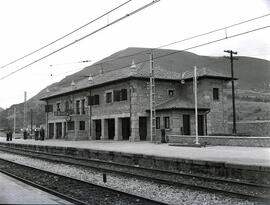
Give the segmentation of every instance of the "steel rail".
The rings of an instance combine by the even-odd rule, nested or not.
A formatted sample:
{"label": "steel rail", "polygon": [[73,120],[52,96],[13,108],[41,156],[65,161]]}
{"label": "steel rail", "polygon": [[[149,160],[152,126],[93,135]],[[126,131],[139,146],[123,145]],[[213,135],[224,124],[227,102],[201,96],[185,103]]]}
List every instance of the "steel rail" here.
{"label": "steel rail", "polygon": [[[13,165],[18,166],[35,171],[42,173],[45,173],[49,175],[58,177],[64,179],[71,180],[79,184],[73,188],[80,188],[85,186],[89,186],[96,187],[96,188],[115,193],[116,195],[118,194],[132,198],[139,204],[140,200],[143,204],[158,204],[167,205],[167,203],[159,201],[154,200],[146,197],[135,194],[133,194],[123,191],[96,184],[71,177],[55,173],[41,169],[25,165],[1,158],[0,160]],[[2,168],[0,168],[0,172],[1,172],[15,178],[24,182],[30,185],[45,191],[64,199],[70,202],[77,204],[89,204],[87,203],[82,200],[74,198],[60,192],[35,183],[31,181],[11,173],[7,171]],[[2,167],[2,162],[1,165]],[[14,173],[14,168],[13,171]]]}
{"label": "steel rail", "polygon": [[[266,197],[251,195],[243,193],[235,192],[218,188],[214,188],[207,186],[200,185],[196,184],[192,184],[184,182],[174,181],[158,178],[153,175],[153,173],[157,174],[157,173],[169,175],[178,175],[184,177],[193,178],[193,180],[199,179],[217,183],[227,183],[231,185],[245,186],[249,187],[258,188],[266,188],[270,191],[270,186],[268,185],[251,183],[218,178],[214,177],[207,176],[202,176],[197,174],[181,173],[174,172],[155,169],[145,168],[112,162],[90,159],[86,159],[58,154],[54,154],[42,152],[38,152],[24,149],[13,148],[5,151],[13,153],[20,152],[18,153],[32,157],[55,162],[59,162],[86,167],[104,172],[108,172],[115,173],[132,177],[136,177],[157,182],[159,183],[177,186],[183,186],[204,191],[220,193],[226,195],[252,200],[263,202],[269,202],[270,198]],[[106,168],[98,166],[91,165],[88,163],[96,163],[113,166],[118,166],[118,170],[114,168],[115,169]],[[137,171],[141,172],[145,171],[152,174],[151,177],[138,173],[134,173]],[[132,169],[132,173],[123,170],[123,168]],[[0,146],[0,150],[4,150],[2,146]],[[70,159],[72,161],[66,161]]]}

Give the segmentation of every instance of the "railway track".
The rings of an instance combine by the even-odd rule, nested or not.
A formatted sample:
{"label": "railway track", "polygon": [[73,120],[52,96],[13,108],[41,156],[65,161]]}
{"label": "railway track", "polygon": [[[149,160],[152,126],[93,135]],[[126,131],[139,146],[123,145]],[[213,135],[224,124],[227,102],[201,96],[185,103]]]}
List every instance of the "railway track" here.
{"label": "railway track", "polygon": [[195,175],[193,174],[171,172],[160,170],[156,170],[145,168],[114,163],[112,162],[103,161],[87,159],[83,159],[75,157],[53,154],[44,153],[27,150],[17,149],[8,150],[4,147],[0,147],[0,150],[7,151],[14,153],[21,154],[29,156],[43,159],[55,162],[65,163],[82,166],[98,170],[102,172],[108,172],[115,173],[131,177],[144,178],[142,179],[154,181],[158,183],[166,184],[176,186],[183,186],[194,189],[209,192],[219,193],[224,195],[236,197],[246,199],[253,201],[265,203],[269,203],[270,199],[270,186],[266,185],[244,182],[230,180],[206,176]]}
{"label": "railway track", "polygon": [[113,204],[124,205],[128,204],[141,205],[148,205],[167,204],[162,202],[157,201],[140,196],[98,185],[87,182],[73,178],[61,175],[47,171],[16,163],[8,160],[0,159],[0,170],[1,172],[24,182],[38,188],[64,199],[74,204],[95,204],[102,205]]}

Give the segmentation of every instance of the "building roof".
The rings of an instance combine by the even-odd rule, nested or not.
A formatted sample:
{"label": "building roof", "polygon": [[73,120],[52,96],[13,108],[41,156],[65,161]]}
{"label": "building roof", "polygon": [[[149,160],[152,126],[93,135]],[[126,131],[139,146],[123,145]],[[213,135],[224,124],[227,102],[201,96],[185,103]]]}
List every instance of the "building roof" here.
{"label": "building roof", "polygon": [[[84,89],[98,86],[116,81],[122,80],[130,78],[137,78],[148,79],[150,76],[149,62],[141,63],[134,65],[134,63],[129,67],[127,67],[100,74],[92,77],[94,79],[90,82],[87,76],[82,80],[75,83],[75,85],[61,88],[57,91],[53,92],[49,92],[40,99],[43,100],[65,94],[77,91]],[[154,75],[155,79],[161,80],[165,80],[178,81],[183,79],[186,80],[193,78],[193,71],[188,71],[181,73],[171,71],[164,69],[159,66],[154,68]],[[197,74],[198,77],[205,77],[220,78],[226,80],[232,79],[228,76],[223,75],[225,74],[218,73],[209,69],[204,68],[202,69],[198,69]]]}
{"label": "building roof", "polygon": [[[178,96],[171,99],[156,106],[156,110],[158,111],[167,110],[177,110],[175,109],[182,110],[190,110],[190,109],[194,110],[195,108],[195,103],[190,100],[184,97],[178,97]],[[198,103],[198,109],[201,110],[206,110],[204,111],[210,110],[210,107],[205,105],[202,105],[199,101]]]}

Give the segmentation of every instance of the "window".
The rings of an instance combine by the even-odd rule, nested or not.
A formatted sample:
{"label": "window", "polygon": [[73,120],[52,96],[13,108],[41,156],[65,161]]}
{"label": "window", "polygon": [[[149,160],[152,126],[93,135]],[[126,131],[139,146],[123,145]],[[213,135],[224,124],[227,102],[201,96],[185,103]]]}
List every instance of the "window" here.
{"label": "window", "polygon": [[125,101],[127,100],[127,89],[122,89],[120,90],[114,90],[113,93],[114,102]]}
{"label": "window", "polygon": [[174,90],[168,90],[168,95],[171,97],[175,96],[174,95]]}
{"label": "window", "polygon": [[82,99],[81,104],[82,110],[82,114],[85,114],[85,99]]}
{"label": "window", "polygon": [[79,130],[85,130],[85,121],[79,121]]}
{"label": "window", "polygon": [[126,101],[127,99],[127,89],[121,89],[121,101]]}
{"label": "window", "polygon": [[65,111],[68,111],[69,109],[69,101],[66,101],[65,104]]}
{"label": "window", "polygon": [[88,105],[99,105],[99,95],[95,95],[93,96],[88,96]]}
{"label": "window", "polygon": [[165,129],[169,129],[170,127],[170,118],[168,117],[164,117],[164,123]]}
{"label": "window", "polygon": [[53,112],[53,106],[51,105],[45,105],[45,112]]}
{"label": "window", "polygon": [[99,105],[99,95],[94,95],[94,105]]}
{"label": "window", "polygon": [[114,90],[113,93],[114,93],[113,98],[114,98],[114,102],[117,102],[121,100],[121,90]]}
{"label": "window", "polygon": [[74,130],[74,121],[69,121],[71,122],[67,122],[67,129],[70,130]]}
{"label": "window", "polygon": [[80,114],[80,100],[77,100],[76,103],[76,114]]}
{"label": "window", "polygon": [[160,129],[160,117],[156,117],[156,129]]}
{"label": "window", "polygon": [[107,92],[106,95],[106,103],[111,103],[112,101],[112,92]]}
{"label": "window", "polygon": [[219,89],[217,88],[213,88],[213,100],[217,100],[215,101],[219,100]]}
{"label": "window", "polygon": [[56,106],[57,109],[55,110],[60,111],[60,103],[57,103]]}

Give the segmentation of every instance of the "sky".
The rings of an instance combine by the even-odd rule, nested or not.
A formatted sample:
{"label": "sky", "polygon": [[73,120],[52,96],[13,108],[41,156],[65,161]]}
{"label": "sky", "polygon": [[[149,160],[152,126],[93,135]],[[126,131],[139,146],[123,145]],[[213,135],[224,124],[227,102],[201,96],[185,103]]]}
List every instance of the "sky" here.
{"label": "sky", "polygon": [[[7,108],[14,104],[24,102],[24,94],[26,90],[28,99],[35,95],[41,90],[47,86],[62,79],[66,76],[78,71],[89,65],[118,51],[131,47],[141,47],[154,48],[213,30],[227,27],[233,24],[270,13],[270,0],[180,0],[161,0],[155,4],[64,49],[6,78],[2,78],[12,72],[23,67],[92,32],[135,10],[152,1],[153,0],[133,0],[121,8],[64,39],[34,54],[15,63],[0,69],[0,107]],[[94,19],[128,0],[4,0],[0,0],[0,67],[5,65],[51,42]],[[237,51],[239,56],[248,56],[270,60],[270,27],[261,30],[194,49],[188,50],[199,55],[224,56],[224,50],[232,50]],[[209,35],[193,40],[175,44],[164,48],[181,50],[211,41],[266,26],[270,26],[270,16]],[[87,63],[78,63],[85,60],[92,61]]]}

